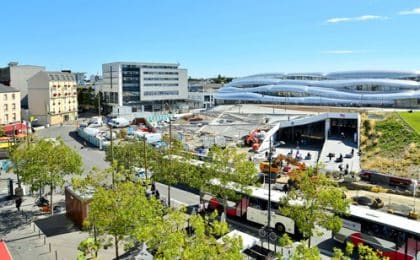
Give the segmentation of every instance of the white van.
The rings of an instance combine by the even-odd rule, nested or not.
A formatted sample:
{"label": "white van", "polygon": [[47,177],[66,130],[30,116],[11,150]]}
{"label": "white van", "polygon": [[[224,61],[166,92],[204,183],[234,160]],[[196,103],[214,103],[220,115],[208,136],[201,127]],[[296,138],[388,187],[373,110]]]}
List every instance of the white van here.
{"label": "white van", "polygon": [[108,123],[111,127],[118,128],[122,128],[127,127],[131,124],[130,123],[127,119],[123,118],[113,118],[115,119],[111,119]]}

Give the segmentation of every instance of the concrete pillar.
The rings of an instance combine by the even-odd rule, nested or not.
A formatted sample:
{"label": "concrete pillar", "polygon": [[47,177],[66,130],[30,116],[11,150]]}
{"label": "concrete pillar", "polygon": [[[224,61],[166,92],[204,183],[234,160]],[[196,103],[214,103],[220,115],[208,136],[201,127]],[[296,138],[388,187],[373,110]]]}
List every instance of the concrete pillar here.
{"label": "concrete pillar", "polygon": [[329,139],[328,138],[328,134],[330,127],[330,118],[327,118],[325,121],[325,140]]}

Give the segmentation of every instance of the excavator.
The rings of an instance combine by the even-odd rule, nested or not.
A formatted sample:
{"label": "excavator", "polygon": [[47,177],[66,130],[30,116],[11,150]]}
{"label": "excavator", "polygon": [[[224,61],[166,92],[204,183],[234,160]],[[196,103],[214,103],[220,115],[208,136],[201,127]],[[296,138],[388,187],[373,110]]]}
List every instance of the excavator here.
{"label": "excavator", "polygon": [[[283,161],[283,160],[292,165],[294,165],[297,171],[302,171],[306,170],[306,166],[305,163],[301,163],[291,157],[283,155],[284,154],[279,154],[272,163],[271,166],[271,173],[280,173],[281,168],[280,166],[280,162]],[[269,162],[267,161],[263,161],[262,163],[261,161],[259,167],[261,172],[265,173],[269,173],[270,169],[269,168]]]}
{"label": "excavator", "polygon": [[261,134],[261,130],[259,129],[255,129],[250,132],[250,133],[243,137],[244,145],[252,147],[254,144],[258,144],[262,142]]}

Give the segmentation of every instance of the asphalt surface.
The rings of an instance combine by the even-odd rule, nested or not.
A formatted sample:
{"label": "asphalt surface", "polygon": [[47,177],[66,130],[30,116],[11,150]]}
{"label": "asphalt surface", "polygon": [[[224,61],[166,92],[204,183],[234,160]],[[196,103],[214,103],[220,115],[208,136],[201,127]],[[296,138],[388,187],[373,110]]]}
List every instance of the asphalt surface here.
{"label": "asphalt surface", "polygon": [[[100,169],[105,169],[110,165],[104,161],[105,153],[97,148],[89,146],[85,147],[82,140],[77,135],[76,130],[76,126],[72,125],[65,125],[63,126],[55,126],[43,129],[36,132],[39,137],[47,137],[54,138],[61,137],[66,144],[76,150],[82,157],[85,170],[83,174],[87,174],[93,167]],[[197,194],[175,187],[171,187],[171,205],[176,207],[185,206],[185,207],[198,205],[199,201],[199,197]],[[328,259],[331,254],[332,248],[341,246],[331,239],[331,232],[324,232],[324,234],[320,236],[316,236],[311,239],[311,245],[318,245],[323,255],[323,257]],[[229,223],[232,229],[236,229],[259,238],[258,233],[259,228],[245,223],[234,220],[229,220]],[[167,200],[167,187],[165,184],[157,183],[156,187],[159,191],[162,199]],[[269,245],[271,250],[275,250],[273,244],[267,245],[266,239],[263,239],[263,244],[266,249]],[[282,250],[278,246],[275,251]]]}

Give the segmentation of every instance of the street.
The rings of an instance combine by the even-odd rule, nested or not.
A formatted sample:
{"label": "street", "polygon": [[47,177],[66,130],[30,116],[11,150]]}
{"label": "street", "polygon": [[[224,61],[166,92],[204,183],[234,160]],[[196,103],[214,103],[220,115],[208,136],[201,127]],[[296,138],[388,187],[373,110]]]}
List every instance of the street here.
{"label": "street", "polygon": [[[93,166],[97,167],[99,169],[107,168],[109,164],[104,161],[105,156],[105,152],[101,151],[94,147],[89,147],[81,149],[83,145],[76,133],[74,132],[75,126],[65,126],[57,126],[44,129],[38,132],[38,135],[44,137],[61,137],[68,146],[73,147],[79,152],[82,157],[85,168],[85,173],[86,175]],[[186,206],[198,205],[199,201],[199,195],[174,187],[171,187],[171,204],[174,206]],[[311,245],[318,245],[324,255],[331,255],[333,245],[337,247],[341,246],[331,238],[331,232],[325,231],[323,235],[311,237]],[[257,230],[249,225],[233,221],[230,224],[232,228],[240,230],[256,237],[258,237],[258,228]],[[167,185],[159,183],[155,184],[161,195],[161,198],[167,200]],[[265,242],[265,247],[268,247]]]}

